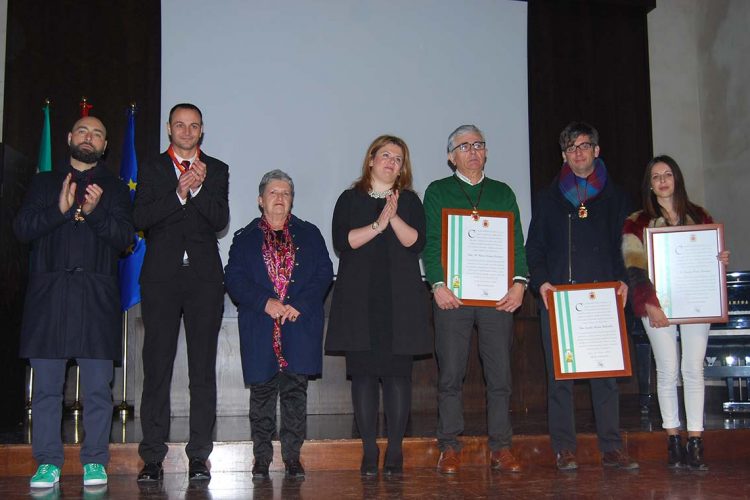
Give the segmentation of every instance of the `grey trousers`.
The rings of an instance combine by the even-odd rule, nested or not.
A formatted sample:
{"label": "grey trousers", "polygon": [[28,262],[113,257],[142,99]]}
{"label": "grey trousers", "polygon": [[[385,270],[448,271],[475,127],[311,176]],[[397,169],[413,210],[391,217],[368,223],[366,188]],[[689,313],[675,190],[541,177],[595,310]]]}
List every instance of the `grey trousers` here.
{"label": "grey trousers", "polygon": [[512,431],[509,412],[509,402],[512,389],[511,380],[510,352],[513,338],[513,323],[512,314],[485,307],[462,306],[458,309],[443,310],[434,305],[435,344],[438,367],[438,426],[437,431],[438,445],[441,451],[449,447],[457,451],[462,447],[457,437],[464,432],[462,392],[467,366],[473,326],[478,328],[478,346],[486,383],[488,443],[492,451],[511,446]]}

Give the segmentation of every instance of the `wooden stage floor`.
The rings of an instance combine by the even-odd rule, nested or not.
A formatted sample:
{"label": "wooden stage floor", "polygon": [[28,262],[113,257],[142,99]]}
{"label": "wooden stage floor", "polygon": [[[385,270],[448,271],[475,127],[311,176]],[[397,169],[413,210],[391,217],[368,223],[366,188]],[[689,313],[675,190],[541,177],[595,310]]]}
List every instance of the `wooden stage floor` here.
{"label": "wooden stage floor", "polygon": [[[704,439],[709,473],[668,470],[665,465],[665,437],[659,426],[658,408],[642,417],[637,406],[623,403],[621,423],[626,450],[642,464],[639,471],[605,470],[600,466],[592,415],[580,411],[577,417],[579,436],[577,456],[581,468],[575,473],[561,473],[555,469],[546,429],[546,415],[514,415],[514,451],[524,465],[524,471],[517,474],[504,474],[489,470],[483,415],[467,415],[462,470],[456,476],[444,476],[436,472],[435,466],[439,452],[434,441],[435,414],[413,415],[405,444],[405,472],[396,477],[361,478],[358,470],[362,451],[351,415],[309,416],[308,440],[303,447],[302,461],[308,472],[303,480],[285,479],[277,442],[271,478],[267,480],[253,480],[249,471],[252,465],[252,444],[249,440],[249,425],[246,417],[224,417],[217,420],[216,444],[211,460],[212,480],[206,484],[190,484],[185,473],[187,466],[183,448],[187,433],[187,419],[173,419],[170,450],[165,463],[165,480],[155,486],[141,487],[134,478],[142,464],[137,454],[137,443],[140,438],[140,421],[128,419],[123,425],[117,418],[113,422],[109,486],[105,488],[82,488],[77,438],[82,438],[82,428],[67,416],[62,429],[66,443],[66,460],[59,488],[31,492],[27,480],[35,468],[28,439],[30,430],[27,424],[0,433],[0,498],[51,498],[238,499],[275,498],[279,499],[418,498],[626,498],[678,498],[693,499],[750,498],[750,417],[742,414],[727,416],[718,412],[708,414]],[[379,443],[384,452],[385,440]]]}

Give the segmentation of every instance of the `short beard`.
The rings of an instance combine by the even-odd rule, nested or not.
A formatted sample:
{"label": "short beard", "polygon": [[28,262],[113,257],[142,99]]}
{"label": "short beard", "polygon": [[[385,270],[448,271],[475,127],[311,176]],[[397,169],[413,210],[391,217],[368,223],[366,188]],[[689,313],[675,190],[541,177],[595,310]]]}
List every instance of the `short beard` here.
{"label": "short beard", "polygon": [[79,146],[72,144],[69,145],[70,154],[72,158],[86,164],[96,164],[103,155],[103,151],[96,150],[95,148],[88,152],[81,150]]}

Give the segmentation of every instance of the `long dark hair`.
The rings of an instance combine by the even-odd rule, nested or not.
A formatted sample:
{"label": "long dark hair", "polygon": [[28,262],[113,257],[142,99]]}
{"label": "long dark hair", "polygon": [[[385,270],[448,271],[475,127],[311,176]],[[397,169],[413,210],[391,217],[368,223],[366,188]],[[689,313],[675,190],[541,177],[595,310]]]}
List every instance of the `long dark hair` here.
{"label": "long dark hair", "polygon": [[663,163],[669,166],[672,172],[674,181],[673,206],[678,218],[678,224],[682,225],[686,223],[686,216],[688,216],[695,222],[700,221],[702,210],[696,205],[689,200],[685,187],[684,177],[678,164],[673,158],[667,155],[659,155],[650,160],[646,167],[641,188],[644,210],[650,218],[654,219],[662,216],[668,219],[668,214],[665,213],[659,204],[651,185],[651,180],[652,170],[655,164],[659,163]]}
{"label": "long dark hair", "polygon": [[388,144],[392,144],[401,148],[403,152],[403,160],[399,176],[394,183],[393,189],[398,191],[407,190],[413,190],[412,185],[412,170],[409,149],[405,142],[401,138],[390,135],[383,135],[378,137],[371,143],[363,160],[361,177],[353,183],[352,187],[362,192],[367,193],[372,187],[371,183],[372,179],[370,163],[379,149]]}

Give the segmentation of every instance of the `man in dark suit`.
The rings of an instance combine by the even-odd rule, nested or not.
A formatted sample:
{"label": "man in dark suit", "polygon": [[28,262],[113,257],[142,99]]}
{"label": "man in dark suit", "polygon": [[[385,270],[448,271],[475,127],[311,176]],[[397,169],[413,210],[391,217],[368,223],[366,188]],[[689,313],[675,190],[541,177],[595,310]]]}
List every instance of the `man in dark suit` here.
{"label": "man in dark suit", "polygon": [[222,265],[215,234],[224,229],[229,220],[228,197],[228,165],[200,151],[203,126],[201,111],[194,104],[182,103],[174,106],[170,112],[167,130],[171,143],[167,151],[141,167],[134,211],[136,227],[146,232],[147,249],[140,279],[145,333],[143,352],[144,381],[141,408],[142,439],[138,451],[145,464],[138,476],[138,481],[159,481],[162,477],[162,462],[167,452],[170,418],[170,387],[181,317],[185,324],[190,392],[190,436],[185,450],[189,460],[189,480],[211,479],[206,461],[213,448],[212,436],[216,411],[216,387],[215,370],[218,333],[222,319],[224,290]]}

